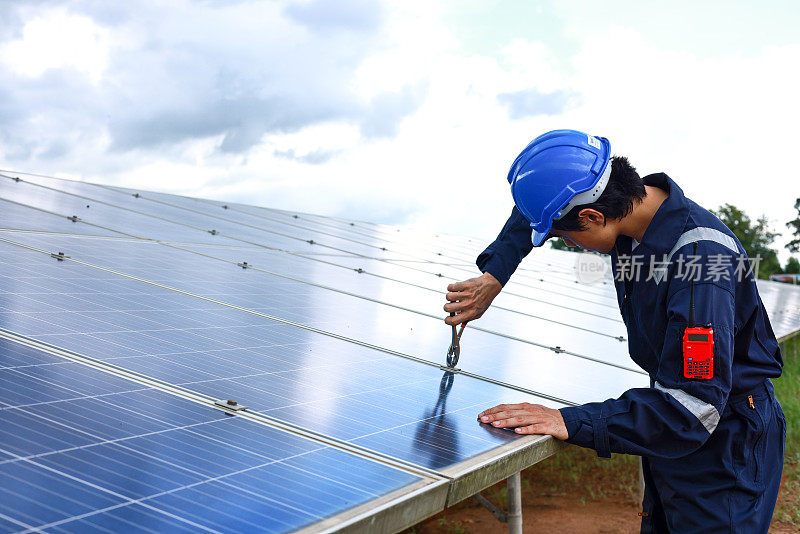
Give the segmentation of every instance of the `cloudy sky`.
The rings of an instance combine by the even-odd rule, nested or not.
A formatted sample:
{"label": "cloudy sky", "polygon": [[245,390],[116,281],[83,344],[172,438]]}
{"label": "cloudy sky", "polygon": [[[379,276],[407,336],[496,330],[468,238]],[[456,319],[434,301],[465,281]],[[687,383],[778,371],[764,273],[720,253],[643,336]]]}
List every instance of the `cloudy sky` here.
{"label": "cloudy sky", "polygon": [[442,1],[312,0],[308,1],[142,0],[128,2],[4,0],[0,5],[0,168],[298,210],[491,238],[506,218],[512,204],[504,175],[514,157],[535,135],[554,128],[574,128],[610,138],[614,153],[627,155],[642,174],[665,170],[688,195],[709,208],[729,201],[755,216],[767,214],[782,235],[800,191],[797,166],[800,80],[800,9],[796,1],[586,1]]}

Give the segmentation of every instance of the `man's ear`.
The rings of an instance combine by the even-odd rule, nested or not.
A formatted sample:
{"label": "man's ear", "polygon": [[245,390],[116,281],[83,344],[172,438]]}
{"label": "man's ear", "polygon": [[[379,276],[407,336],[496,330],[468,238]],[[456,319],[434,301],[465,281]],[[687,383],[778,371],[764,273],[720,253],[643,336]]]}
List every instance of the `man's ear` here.
{"label": "man's ear", "polygon": [[583,224],[582,225],[586,227],[593,225],[605,226],[606,222],[605,216],[600,212],[594,209],[588,208],[584,208],[578,213],[578,217]]}

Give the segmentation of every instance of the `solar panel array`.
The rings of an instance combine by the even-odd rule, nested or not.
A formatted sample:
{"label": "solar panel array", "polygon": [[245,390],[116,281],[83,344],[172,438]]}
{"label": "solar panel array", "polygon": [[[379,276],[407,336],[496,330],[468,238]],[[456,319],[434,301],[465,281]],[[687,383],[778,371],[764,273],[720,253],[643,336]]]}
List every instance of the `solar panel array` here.
{"label": "solar panel array", "polygon": [[[451,332],[442,322],[445,285],[478,274],[473,262],[483,244],[466,238],[433,235],[374,224],[36,176],[4,173],[0,180],[0,472],[11,483],[0,486],[0,530],[102,531],[126,529],[288,532],[300,529],[396,530],[419,521],[558,450],[552,438],[523,437],[477,423],[476,413],[501,402],[533,402],[554,407],[605,399],[632,387],[647,387],[647,377],[630,360],[610,278],[593,285],[577,284],[573,271],[575,254],[543,249],[529,257],[486,315],[465,331],[458,370],[442,368]],[[800,288],[765,283],[761,291],[780,337],[800,328]]]}

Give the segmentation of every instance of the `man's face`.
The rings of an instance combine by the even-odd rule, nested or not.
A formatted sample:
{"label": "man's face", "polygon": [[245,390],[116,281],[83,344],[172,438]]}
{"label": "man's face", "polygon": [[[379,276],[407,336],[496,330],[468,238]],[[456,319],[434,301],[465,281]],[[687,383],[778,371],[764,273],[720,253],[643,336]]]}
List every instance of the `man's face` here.
{"label": "man's face", "polygon": [[[552,233],[563,240],[567,246],[574,247],[576,246],[586,250],[608,254],[613,250],[618,234],[615,221],[607,221],[602,214],[594,210],[581,210],[581,216],[585,229],[583,230],[570,231],[554,230]],[[588,213],[584,217],[584,212],[592,212]]]}

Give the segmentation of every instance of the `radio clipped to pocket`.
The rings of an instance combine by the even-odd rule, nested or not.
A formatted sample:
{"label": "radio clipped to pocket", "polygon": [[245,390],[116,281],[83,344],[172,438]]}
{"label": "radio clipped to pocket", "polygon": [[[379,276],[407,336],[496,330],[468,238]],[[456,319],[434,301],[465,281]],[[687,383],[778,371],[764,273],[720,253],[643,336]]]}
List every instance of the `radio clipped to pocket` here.
{"label": "radio clipped to pocket", "polygon": [[[695,326],[694,287],[694,277],[690,281],[690,291],[688,325],[684,331],[683,340],[683,368],[685,378],[694,379],[713,379],[713,359],[714,333],[712,325]],[[697,256],[697,243],[694,242],[693,253]]]}

